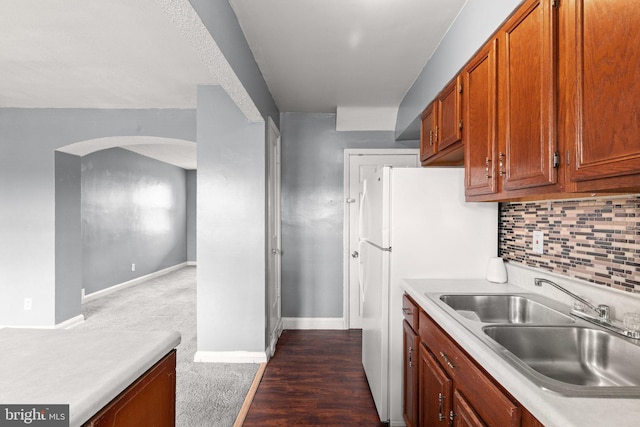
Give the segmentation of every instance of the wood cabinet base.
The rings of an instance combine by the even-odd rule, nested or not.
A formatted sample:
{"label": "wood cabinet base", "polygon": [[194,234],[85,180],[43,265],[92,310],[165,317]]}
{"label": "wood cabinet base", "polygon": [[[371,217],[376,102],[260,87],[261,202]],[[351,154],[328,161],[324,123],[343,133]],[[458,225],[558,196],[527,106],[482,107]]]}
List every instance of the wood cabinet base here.
{"label": "wood cabinet base", "polygon": [[175,427],[176,377],[176,351],[173,350],[88,421],[84,425],[84,427],[126,427],[140,426]]}

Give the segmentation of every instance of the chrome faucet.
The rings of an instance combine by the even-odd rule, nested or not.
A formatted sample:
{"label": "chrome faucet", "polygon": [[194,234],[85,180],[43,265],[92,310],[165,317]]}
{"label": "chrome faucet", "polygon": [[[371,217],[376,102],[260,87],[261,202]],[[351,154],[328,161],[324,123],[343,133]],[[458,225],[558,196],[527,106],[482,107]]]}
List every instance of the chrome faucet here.
{"label": "chrome faucet", "polygon": [[640,331],[627,329],[627,328],[616,325],[611,319],[610,314],[610,307],[604,304],[596,306],[583,298],[571,292],[559,285],[549,280],[541,278],[535,278],[534,282],[536,286],[542,286],[542,283],[546,283],[554,287],[570,296],[595,312],[598,316],[592,316],[574,308],[571,312],[575,316],[592,323],[599,325],[605,329],[636,340],[640,340]]}
{"label": "chrome faucet", "polygon": [[541,278],[535,278],[534,281],[535,285],[541,287],[542,283],[546,283],[554,287],[570,296],[584,305],[588,307],[597,313],[597,320],[604,323],[608,323],[611,321],[610,316],[610,307],[607,305],[600,305],[596,306],[591,303],[583,298],[571,292],[559,285],[549,280]]}

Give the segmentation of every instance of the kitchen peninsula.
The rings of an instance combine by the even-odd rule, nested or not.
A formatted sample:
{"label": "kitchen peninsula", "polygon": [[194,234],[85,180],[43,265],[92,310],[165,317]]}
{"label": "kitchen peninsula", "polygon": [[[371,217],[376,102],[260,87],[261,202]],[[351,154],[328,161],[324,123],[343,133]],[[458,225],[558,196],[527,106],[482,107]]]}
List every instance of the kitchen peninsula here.
{"label": "kitchen peninsula", "polygon": [[69,426],[92,425],[96,418],[137,416],[147,418],[150,414],[144,410],[144,397],[153,397],[153,417],[162,417],[164,425],[175,425],[175,348],[180,342],[180,334],[176,332],[136,332],[130,331],[19,329],[6,328],[0,330],[0,346],[3,350],[0,356],[0,404],[13,404],[39,405],[44,404],[69,404]]}

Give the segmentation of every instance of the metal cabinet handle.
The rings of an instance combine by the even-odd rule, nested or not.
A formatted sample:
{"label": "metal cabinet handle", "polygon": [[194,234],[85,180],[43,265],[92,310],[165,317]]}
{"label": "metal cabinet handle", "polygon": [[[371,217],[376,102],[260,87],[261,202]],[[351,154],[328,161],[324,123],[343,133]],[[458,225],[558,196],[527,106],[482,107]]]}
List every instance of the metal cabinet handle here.
{"label": "metal cabinet handle", "polygon": [[485,173],[486,179],[492,178],[491,177],[489,173],[489,165],[491,161],[488,156],[487,158],[486,156],[485,163]]}
{"label": "metal cabinet handle", "polygon": [[438,126],[436,126],[434,138],[435,141],[438,141],[438,133],[439,129]]}
{"label": "metal cabinet handle", "polygon": [[455,369],[455,367],[451,362],[445,353],[441,351],[440,354],[443,359],[448,366],[452,369]]}
{"label": "metal cabinet handle", "polygon": [[503,176],[504,172],[503,171],[503,159],[504,155],[501,151],[499,154],[499,176]]}
{"label": "metal cabinet handle", "polygon": [[432,146],[433,146],[433,131],[431,130],[430,129],[429,136],[430,134],[429,139],[429,145]]}
{"label": "metal cabinet handle", "polygon": [[413,366],[412,356],[413,354],[413,348],[411,345],[408,350],[409,350],[409,355],[408,353],[409,361],[409,367],[412,368]]}
{"label": "metal cabinet handle", "polygon": [[438,419],[440,422],[445,420],[447,416],[443,415],[443,402],[445,398],[443,394],[442,393],[438,393],[438,402],[439,408]]}

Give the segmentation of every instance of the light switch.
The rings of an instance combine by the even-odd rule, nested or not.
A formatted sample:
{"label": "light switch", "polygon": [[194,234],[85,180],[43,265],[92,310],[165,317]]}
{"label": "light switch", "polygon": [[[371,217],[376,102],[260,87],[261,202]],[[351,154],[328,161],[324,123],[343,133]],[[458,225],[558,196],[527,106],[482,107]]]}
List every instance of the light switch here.
{"label": "light switch", "polygon": [[541,231],[535,230],[537,231],[533,231],[533,252],[539,254],[543,254],[544,252],[544,233]]}

